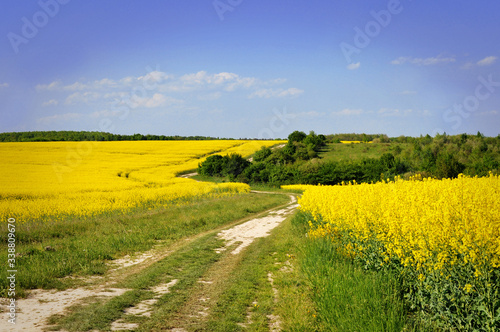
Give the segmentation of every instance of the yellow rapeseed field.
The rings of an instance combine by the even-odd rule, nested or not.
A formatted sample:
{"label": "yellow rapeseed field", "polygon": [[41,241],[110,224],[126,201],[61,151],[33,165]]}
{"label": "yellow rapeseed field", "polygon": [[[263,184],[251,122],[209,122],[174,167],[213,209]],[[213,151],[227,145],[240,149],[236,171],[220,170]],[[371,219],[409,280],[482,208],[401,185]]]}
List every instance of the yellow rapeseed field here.
{"label": "yellow rapeseed field", "polygon": [[370,184],[351,184],[336,186],[284,186],[305,189],[305,193],[300,199],[301,210],[309,212],[317,219],[321,217],[326,223],[318,225],[310,231],[315,237],[348,229],[357,238],[361,240],[374,237],[384,245],[384,255],[400,259],[403,265],[414,265],[417,269],[442,270],[445,264],[457,264],[459,260],[464,263],[472,262],[479,274],[486,261],[493,267],[500,267],[500,177],[492,175],[484,178],[472,178],[461,175],[458,179],[408,181],[400,180]]}
{"label": "yellow rapeseed field", "polygon": [[[400,179],[372,184],[360,184],[352,183],[334,186],[283,186],[288,189],[297,189],[305,191],[299,201],[301,210],[311,214],[309,236],[313,238],[328,237],[338,244],[338,249],[347,256],[362,262],[366,268],[380,269],[387,265],[401,272],[411,292],[407,294],[413,304],[423,312],[430,312],[430,316],[451,319],[457,328],[468,326],[495,326],[496,311],[500,301],[498,282],[500,263],[500,177],[490,173],[488,177],[478,178],[461,175],[457,178],[440,180],[416,178],[406,181]],[[492,325],[481,325],[480,320],[486,321],[488,316]]]}
{"label": "yellow rapeseed field", "polygon": [[0,143],[0,152],[2,156],[0,163],[0,215],[3,221],[15,217],[18,223],[56,220],[68,217],[85,217],[118,210],[124,211],[141,206],[157,206],[176,199],[208,195],[226,195],[249,191],[248,185],[234,183],[214,184],[176,177],[177,173],[196,168],[208,155],[216,153],[222,154],[237,153],[247,156],[258,150],[262,146],[270,146],[281,142],[267,141],[214,140],[212,141],[141,141],[107,142],[52,142]]}

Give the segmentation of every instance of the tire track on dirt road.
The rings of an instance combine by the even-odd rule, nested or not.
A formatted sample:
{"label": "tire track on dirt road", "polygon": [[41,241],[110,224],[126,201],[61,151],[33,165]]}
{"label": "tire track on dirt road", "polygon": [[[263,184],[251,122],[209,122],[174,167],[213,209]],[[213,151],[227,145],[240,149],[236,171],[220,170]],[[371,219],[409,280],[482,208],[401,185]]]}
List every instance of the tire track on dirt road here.
{"label": "tire track on dirt road", "polygon": [[[221,252],[231,249],[230,253],[220,260],[213,264],[207,272],[203,279],[199,280],[198,284],[193,290],[192,294],[186,303],[177,313],[173,318],[170,324],[170,331],[175,332],[184,332],[202,329],[204,324],[212,309],[217,303],[218,298],[224,290],[224,285],[243,258],[243,250],[259,237],[267,237],[273,229],[293,213],[298,206],[296,196],[289,194],[290,202],[284,206],[269,210],[265,215],[253,218],[247,221],[221,231],[216,235],[220,238],[226,241],[224,247],[215,250]],[[279,331],[279,317],[273,316],[270,322],[270,330],[275,331]],[[252,191],[252,192],[264,194],[278,194],[268,192]]]}
{"label": "tire track on dirt road", "polygon": [[[253,242],[256,238],[268,236],[270,231],[276,227],[292,213],[297,206],[295,196],[289,193],[290,200],[287,204],[264,211],[219,227],[178,241],[168,246],[158,245],[145,253],[138,253],[132,257],[126,256],[120,259],[110,262],[113,267],[105,276],[83,279],[83,286],[62,291],[48,290],[33,290],[26,299],[17,299],[18,316],[15,326],[5,326],[5,331],[42,331],[51,327],[47,322],[48,318],[54,315],[64,315],[70,307],[84,302],[85,299],[96,296],[108,299],[122,295],[130,289],[113,287],[118,282],[141,271],[166,258],[173,253],[189,245],[198,239],[211,233],[218,234],[219,238],[226,240],[225,246],[218,250],[226,250],[229,246],[233,251],[226,258],[213,264],[209,269],[205,279],[199,282],[190,299],[177,315],[178,329],[184,329],[197,324],[206,317],[218,294],[222,291],[218,281],[226,279],[228,275],[235,267],[242,250]],[[155,303],[151,301],[147,303],[139,303],[137,308],[133,307],[129,308],[128,313],[140,312],[139,314],[146,312]],[[251,191],[260,194],[272,194],[269,192]],[[193,317],[189,317],[193,311],[199,313]],[[203,296],[207,293],[213,294],[210,298]],[[130,326],[130,331],[138,326]],[[122,331],[128,327],[120,326]],[[4,314],[8,311],[3,310]]]}

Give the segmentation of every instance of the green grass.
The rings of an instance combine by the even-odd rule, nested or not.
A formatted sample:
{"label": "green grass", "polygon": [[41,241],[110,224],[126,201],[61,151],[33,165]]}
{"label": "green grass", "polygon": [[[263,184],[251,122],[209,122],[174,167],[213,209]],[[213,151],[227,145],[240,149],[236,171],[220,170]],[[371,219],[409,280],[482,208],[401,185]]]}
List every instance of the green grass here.
{"label": "green grass", "polygon": [[231,182],[229,178],[229,177],[210,176],[197,174],[197,175],[191,177],[191,179],[198,180],[196,181],[201,181],[217,183],[224,183]]}
{"label": "green grass", "polygon": [[[207,321],[204,325],[198,327],[197,331],[268,331],[271,320],[270,315],[280,316],[281,326],[284,330],[311,331],[315,330],[311,304],[304,295],[305,281],[301,280],[297,269],[293,267],[296,263],[293,258],[297,249],[297,241],[300,235],[293,231],[289,218],[271,232],[269,237],[258,239],[244,251],[243,255],[231,272],[231,278],[225,281],[222,286],[223,290],[219,296]],[[269,274],[273,280],[273,285],[271,285]]]}
{"label": "green grass", "polygon": [[[289,198],[283,195],[264,195],[251,193],[216,199],[199,199],[184,204],[120,215],[106,216],[83,220],[69,220],[31,227],[27,225],[19,226],[16,230],[17,242],[15,251],[21,255],[15,260],[18,268],[16,290],[18,296],[23,297],[26,289],[41,288],[54,288],[63,289],[74,285],[75,280],[62,277],[73,275],[102,275],[108,268],[107,261],[126,255],[149,250],[155,245],[160,244],[166,246],[180,239],[213,229],[233,221],[287,202]],[[1,270],[0,275],[1,295],[6,296],[7,287],[6,270]],[[7,249],[0,252],[0,259],[7,262]]]}
{"label": "green grass", "polygon": [[[294,241],[293,233],[288,232],[290,222],[286,222],[273,231],[273,235],[256,241],[239,255],[232,255],[230,248],[218,255],[214,249],[220,248],[224,242],[216,237],[218,231],[214,230],[195,240],[185,243],[180,241],[181,247],[165,258],[138,272],[123,279],[113,287],[132,289],[110,301],[101,299],[73,307],[70,314],[65,316],[52,316],[51,321],[53,330],[64,329],[70,331],[93,330],[109,330],[112,322],[120,318],[126,321],[140,324],[136,331],[159,331],[181,326],[189,326],[188,330],[205,331],[237,331],[243,328],[237,323],[244,323],[251,311],[250,330],[266,330],[269,323],[268,315],[276,310],[271,286],[268,279],[268,272],[277,273],[281,265],[287,258]],[[153,297],[150,289],[156,285],[169,282],[174,279],[179,280],[171,289],[170,293],[164,294],[154,306],[153,314],[149,317],[130,316],[122,314],[126,308]],[[197,309],[192,302],[202,296],[212,300],[210,314],[206,319],[193,319]],[[207,288],[196,281],[201,280],[214,280],[214,286]],[[257,197],[268,198],[281,195],[261,195]],[[251,306],[255,300],[258,306]]]}
{"label": "green grass", "polygon": [[[214,262],[218,261],[222,255],[217,253],[213,250],[222,246],[222,241],[216,238],[215,233],[211,233],[187,244],[171,255],[141,271],[119,282],[114,287],[131,289],[124,294],[113,298],[108,301],[102,299],[90,304],[77,305],[71,309],[71,314],[64,316],[53,316],[50,322],[55,325],[54,330],[62,328],[69,331],[102,330],[109,330],[112,322],[122,317],[127,321],[141,324],[139,331],[152,331],[173,328],[173,316],[185,303],[189,297],[192,289],[198,280]],[[135,305],[141,301],[153,298],[154,294],[149,289],[156,285],[169,282],[175,279],[179,280],[171,289],[170,293],[165,294],[159,298],[158,302],[154,304],[152,317],[123,316],[124,309]]]}
{"label": "green grass", "polygon": [[[300,192],[282,189],[278,187],[270,185],[266,183],[250,183],[251,189],[252,190],[262,191],[266,191],[278,193],[300,193]],[[229,178],[230,177],[222,177],[201,175],[197,175],[192,177],[191,178],[198,181],[204,181],[216,183],[220,183],[231,182]]]}
{"label": "green grass", "polygon": [[[309,239],[303,244],[303,249],[299,257],[303,274],[311,288],[311,297],[316,307],[318,319],[323,330],[328,331],[407,331],[414,330],[400,293],[399,285],[395,276],[388,272],[382,271],[368,271],[351,260],[338,254],[333,243],[327,239]],[[307,216],[300,213],[296,217],[295,222],[298,226],[303,225],[304,229],[307,222]]]}
{"label": "green grass", "polygon": [[403,151],[411,145],[409,144],[387,143],[365,143],[353,144],[331,143],[323,147],[318,156],[324,161],[337,161],[360,160],[364,158],[380,158],[385,153],[393,153],[396,157],[395,147],[399,145]]}

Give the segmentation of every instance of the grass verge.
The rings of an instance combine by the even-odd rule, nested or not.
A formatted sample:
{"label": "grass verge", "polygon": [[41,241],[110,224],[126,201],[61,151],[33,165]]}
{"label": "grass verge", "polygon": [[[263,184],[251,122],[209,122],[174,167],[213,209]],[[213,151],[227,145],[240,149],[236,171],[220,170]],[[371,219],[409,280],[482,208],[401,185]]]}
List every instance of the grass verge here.
{"label": "grass verge", "polygon": [[[175,327],[172,318],[178,310],[182,307],[189,297],[192,289],[198,280],[212,264],[220,259],[224,255],[218,254],[214,250],[222,245],[222,241],[217,239],[213,233],[204,236],[186,245],[164,259],[133,275],[118,283],[113,287],[131,289],[125,293],[110,300],[99,299],[93,303],[77,305],[70,309],[70,313],[64,316],[53,316],[49,322],[54,325],[53,330],[63,329],[69,331],[109,330],[113,321],[122,318],[124,322],[138,324],[137,331],[156,331]],[[154,299],[155,295],[151,290],[154,286],[167,283],[173,280],[178,280],[169,292],[159,297],[152,307],[151,316],[131,315],[125,315],[124,310],[137,304],[142,301]]]}
{"label": "grass verge", "polygon": [[[63,289],[74,285],[76,279],[62,277],[73,275],[102,275],[109,267],[106,262],[124,255],[146,251],[159,244],[166,246],[180,239],[210,230],[233,221],[287,202],[289,197],[282,195],[266,195],[249,193],[222,198],[202,199],[178,205],[133,213],[125,215],[104,216],[85,220],[68,220],[34,228],[16,228],[16,252],[20,255],[15,259],[18,268],[16,296],[23,297],[26,289],[43,288],[52,288]],[[1,296],[6,296],[8,288],[5,269],[0,274]],[[7,261],[7,249],[0,252],[0,259]]]}
{"label": "grass verge", "polygon": [[220,295],[205,325],[198,330],[203,331],[272,331],[282,329],[286,331],[317,331],[313,306],[307,295],[307,286],[303,277],[300,273],[295,259],[300,243],[301,234],[294,230],[289,217],[271,232],[270,236],[258,239],[243,251],[243,256],[234,269],[230,278],[224,284],[223,291]]}
{"label": "grass verge", "polygon": [[[299,258],[301,262],[301,270],[309,285],[311,293],[311,298],[314,303],[317,313],[317,317],[322,331],[407,331],[413,330],[401,296],[396,277],[387,271],[367,271],[352,261],[338,254],[333,243],[327,239],[309,239],[304,242]],[[294,219],[295,227],[302,227],[305,234],[308,215],[299,212]]]}

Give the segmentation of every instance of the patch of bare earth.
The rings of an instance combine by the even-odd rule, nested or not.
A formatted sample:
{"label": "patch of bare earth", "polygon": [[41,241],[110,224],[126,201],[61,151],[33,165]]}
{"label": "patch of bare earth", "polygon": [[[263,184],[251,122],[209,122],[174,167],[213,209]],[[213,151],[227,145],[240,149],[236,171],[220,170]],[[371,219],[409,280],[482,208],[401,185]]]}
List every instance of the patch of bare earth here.
{"label": "patch of bare earth", "polygon": [[[78,279],[85,285],[79,288],[67,289],[63,291],[38,289],[30,291],[27,298],[16,300],[16,323],[7,325],[2,321],[1,331],[42,331],[48,328],[47,319],[54,315],[61,315],[65,313],[68,308],[77,304],[83,303],[86,298],[92,297],[96,297],[110,298],[124,294],[129,289],[121,289],[112,287],[116,282],[145,268],[169,255],[173,250],[160,250],[156,247],[146,252],[137,254],[132,256],[128,255],[122,258],[110,262],[112,269],[103,277],[91,277],[81,278],[69,277]],[[1,299],[1,312],[8,313],[7,309],[8,299]]]}
{"label": "patch of bare earth", "polygon": [[[110,262],[111,268],[105,276],[99,277],[77,278],[85,285],[78,288],[61,291],[39,289],[31,291],[25,299],[17,299],[16,304],[16,325],[7,323],[8,299],[0,299],[1,308],[5,321],[2,322],[1,331],[43,331],[50,327],[47,323],[47,319],[54,315],[62,315],[66,313],[68,308],[77,304],[83,303],[86,298],[97,297],[110,298],[124,294],[128,289],[112,288],[116,282],[136,273],[161,260],[190,242],[208,233],[204,232],[167,247],[161,247],[157,246],[146,252],[124,257]],[[205,279],[199,281],[192,296],[181,310],[176,318],[171,330],[179,332],[185,331],[205,320],[210,313],[210,309],[215,305],[217,297],[223,290],[223,281],[227,279],[241,257],[240,252],[257,238],[268,236],[271,230],[280,224],[297,206],[295,197],[290,194],[291,202],[286,207],[267,211],[265,216],[252,219],[220,232],[219,237],[227,241],[225,247],[218,249],[222,251],[229,247],[235,247],[230,255],[213,265],[209,270]],[[140,303],[136,306],[128,309],[125,314],[147,316],[151,315],[151,309],[160,297],[167,292],[178,280],[173,280],[166,284],[155,287],[151,290],[156,294],[154,298]],[[121,319],[112,324],[112,330],[131,330],[138,328],[136,324],[127,323]],[[188,173],[186,177],[192,176]]]}
{"label": "patch of bare earth", "polygon": [[[226,249],[225,248],[234,244],[239,243],[239,245],[231,252],[234,254],[238,254],[242,250],[253,242],[257,238],[269,236],[271,230],[278,226],[298,205],[292,204],[284,208],[271,212],[266,216],[253,219],[229,229],[223,231],[219,233],[219,237],[226,240],[226,246],[217,250],[220,252]],[[295,197],[290,195],[292,202],[295,202]]]}
{"label": "patch of bare earth", "polygon": [[[154,306],[160,297],[165,294],[170,292],[170,288],[174,286],[178,281],[177,279],[174,279],[168,283],[158,285],[150,289],[156,295],[151,299],[142,301],[135,306],[127,308],[125,311],[125,315],[132,316],[141,316],[150,317]],[[128,330],[132,330],[138,328],[140,324],[134,323],[129,323],[124,321],[124,319],[120,319],[113,322],[111,326],[111,331]]]}
{"label": "patch of bare earth", "polygon": [[[225,251],[227,248],[231,248],[231,254],[217,262],[209,269],[206,276],[203,280],[199,280],[197,287],[193,290],[193,294],[171,323],[172,328],[168,331],[188,331],[202,328],[205,321],[210,314],[212,308],[216,305],[216,301],[225,288],[225,283],[229,278],[234,269],[243,256],[239,254],[243,249],[251,244],[255,239],[268,236],[270,232],[289,216],[297,208],[296,199],[293,195],[290,195],[291,202],[285,207],[269,211],[266,216],[252,219],[228,229],[222,231],[217,235],[226,241],[225,246],[216,250],[219,252]],[[271,331],[280,331],[280,317],[273,315],[269,315]],[[241,327],[246,327],[252,323],[250,314],[248,314],[246,323],[240,324]],[[277,291],[272,283],[272,279],[270,279],[272,285],[275,301],[277,301]]]}
{"label": "patch of bare earth", "polygon": [[[44,323],[48,317],[58,314],[63,314],[65,309],[75,304],[84,298],[93,297],[100,297],[109,298],[121,295],[129,289],[107,288],[101,286],[97,288],[86,288],[68,289],[63,291],[47,290],[33,290],[26,299],[18,299],[16,302],[16,319],[15,324],[3,324],[1,331],[41,331],[48,326]],[[6,305],[4,302],[2,305]]]}
{"label": "patch of bare earth", "polygon": [[[272,314],[271,314],[267,316],[269,320],[269,331],[274,332],[281,331],[281,321],[279,316]],[[274,303],[278,303],[278,291],[274,285],[274,279],[272,273],[268,272],[268,281],[270,282],[272,289],[273,293],[273,297]]]}

